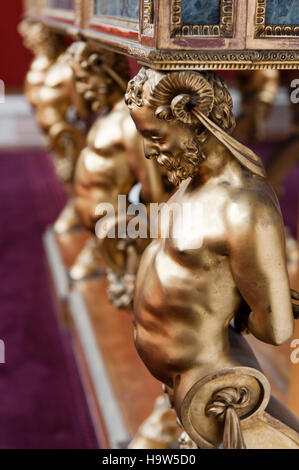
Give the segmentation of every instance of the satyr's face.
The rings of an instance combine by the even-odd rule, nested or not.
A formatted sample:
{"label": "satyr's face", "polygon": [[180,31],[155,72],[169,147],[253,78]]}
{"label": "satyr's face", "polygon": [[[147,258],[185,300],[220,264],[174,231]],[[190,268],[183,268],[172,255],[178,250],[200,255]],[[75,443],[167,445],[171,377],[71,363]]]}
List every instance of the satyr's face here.
{"label": "satyr's face", "polygon": [[146,157],[156,159],[158,163],[164,166],[167,169],[169,181],[177,186],[183,180],[198,173],[200,162],[204,159],[200,149],[195,130],[175,120],[171,121],[167,121],[158,119],[155,114],[155,108],[149,104],[145,98],[144,103],[141,107],[135,106],[131,109],[131,116],[135,123],[137,129],[144,139],[144,149]]}
{"label": "satyr's face", "polygon": [[48,42],[48,38],[46,34],[45,29],[42,24],[34,23],[32,24],[28,24],[24,30],[24,43],[27,48],[31,50],[36,55],[40,54],[39,53],[47,51]]}
{"label": "satyr's face", "polygon": [[104,107],[108,105],[109,89],[112,80],[107,75],[101,67],[101,60],[99,54],[91,54],[87,55],[82,52],[74,56],[73,67],[75,78],[75,84],[77,93],[84,99],[84,101],[89,103],[92,111],[97,112],[101,111]]}

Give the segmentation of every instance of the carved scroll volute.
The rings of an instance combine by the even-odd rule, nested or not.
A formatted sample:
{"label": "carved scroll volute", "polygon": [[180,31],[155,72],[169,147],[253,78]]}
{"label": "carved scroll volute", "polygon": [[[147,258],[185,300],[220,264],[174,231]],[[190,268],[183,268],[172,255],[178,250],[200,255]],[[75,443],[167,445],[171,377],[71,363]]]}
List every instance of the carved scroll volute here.
{"label": "carved scroll volute", "polygon": [[216,448],[220,446],[224,448],[245,448],[246,444],[244,440],[242,431],[243,421],[248,427],[248,422],[263,414],[270,397],[270,385],[262,373],[254,369],[246,367],[236,367],[229,369],[225,369],[208,376],[197,382],[191,387],[183,399],[179,398],[184,395],[184,389],[189,388],[189,384],[180,383],[175,394],[175,406],[184,428],[193,441],[201,448]]}
{"label": "carved scroll volute", "polygon": [[223,442],[223,449],[245,449],[246,447],[242,433],[240,420],[238,412],[238,409],[247,406],[250,400],[250,391],[245,387],[227,387],[214,393],[211,400],[206,409],[206,415],[216,419],[220,422],[224,423]]}

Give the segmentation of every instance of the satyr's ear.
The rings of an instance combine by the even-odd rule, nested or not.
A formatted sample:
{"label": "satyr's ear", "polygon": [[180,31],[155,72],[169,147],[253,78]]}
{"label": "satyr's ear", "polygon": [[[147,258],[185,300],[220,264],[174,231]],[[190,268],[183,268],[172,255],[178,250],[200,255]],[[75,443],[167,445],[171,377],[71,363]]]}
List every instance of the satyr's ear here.
{"label": "satyr's ear", "polygon": [[79,52],[79,56],[81,56],[81,67],[86,70],[92,70],[96,72],[98,70],[105,64],[106,66],[113,67],[115,63],[115,55],[113,52],[107,51],[100,49],[93,50],[88,43],[81,42],[82,46],[78,48]]}
{"label": "satyr's ear", "polygon": [[157,84],[152,91],[150,101],[152,105],[157,106],[156,116],[162,119],[170,120],[174,118],[186,124],[198,124],[198,119],[192,110],[198,111],[207,116],[211,113],[214,102],[214,92],[212,87],[206,79],[200,73],[194,72],[172,72],[164,76]]}

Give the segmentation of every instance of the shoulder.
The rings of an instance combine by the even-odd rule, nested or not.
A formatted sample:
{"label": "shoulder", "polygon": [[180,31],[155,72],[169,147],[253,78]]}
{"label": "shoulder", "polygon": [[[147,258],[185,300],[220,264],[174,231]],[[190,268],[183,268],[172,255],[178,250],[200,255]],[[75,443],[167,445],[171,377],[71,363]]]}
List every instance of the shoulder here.
{"label": "shoulder", "polygon": [[67,64],[61,62],[53,64],[48,71],[45,81],[45,86],[48,87],[54,88],[59,86],[64,85],[64,83],[69,81],[72,79],[73,73],[71,67]]}
{"label": "shoulder", "polygon": [[229,229],[236,229],[240,236],[259,229],[265,229],[271,227],[281,231],[283,224],[279,204],[276,195],[274,191],[267,181],[254,177],[252,177],[250,182],[243,187],[233,188],[230,191],[230,196],[226,205],[225,214]]}
{"label": "shoulder", "polygon": [[120,134],[122,137],[123,141],[129,141],[137,136],[138,134],[136,127],[132,118],[131,117],[129,110],[123,99],[114,107],[111,113],[111,117],[118,127]]}
{"label": "shoulder", "polygon": [[49,60],[46,56],[41,56],[43,57],[38,57],[34,58],[31,64],[31,69],[34,70],[46,72],[48,71],[50,66],[51,66],[51,62]]}
{"label": "shoulder", "polygon": [[124,150],[128,147],[128,144],[137,138],[137,131],[133,121],[128,113],[126,109],[116,107],[106,115],[99,118],[95,123],[89,132],[88,139],[89,145],[97,150],[108,151],[113,151],[113,149]]}
{"label": "shoulder", "polygon": [[122,145],[123,135],[119,120],[116,115],[115,117],[112,112],[106,115],[99,117],[90,130],[88,136],[88,145],[96,150],[101,151],[112,150],[116,146]]}

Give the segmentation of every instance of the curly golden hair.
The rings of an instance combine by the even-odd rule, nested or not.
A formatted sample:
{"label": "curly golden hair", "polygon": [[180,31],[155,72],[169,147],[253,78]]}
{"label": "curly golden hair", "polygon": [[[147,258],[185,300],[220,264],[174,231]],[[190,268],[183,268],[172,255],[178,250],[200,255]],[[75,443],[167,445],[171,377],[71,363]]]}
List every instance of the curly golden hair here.
{"label": "curly golden hair", "polygon": [[[178,119],[194,127],[198,124],[197,120],[188,115],[188,106],[192,106],[196,107],[220,127],[228,133],[232,133],[236,124],[232,109],[233,105],[232,99],[226,84],[222,78],[212,71],[199,73],[195,71],[177,72],[160,72],[145,68],[142,68],[136,76],[129,83],[125,97],[128,108],[141,107],[144,103],[145,98],[144,91],[144,85],[148,82],[150,86],[150,96],[145,97],[149,103],[156,108],[156,115],[159,119],[166,120]],[[188,100],[176,99],[179,96],[188,96]]]}

